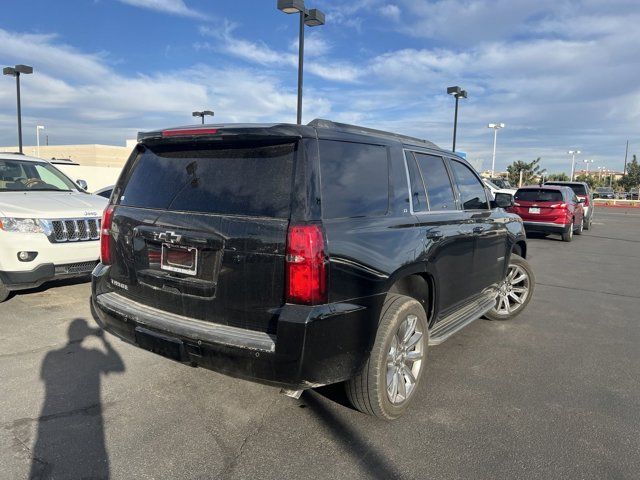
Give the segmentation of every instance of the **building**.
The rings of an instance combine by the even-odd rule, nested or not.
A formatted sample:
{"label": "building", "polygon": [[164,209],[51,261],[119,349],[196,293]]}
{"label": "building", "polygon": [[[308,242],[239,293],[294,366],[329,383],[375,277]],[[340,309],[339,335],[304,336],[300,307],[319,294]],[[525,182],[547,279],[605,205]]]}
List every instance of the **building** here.
{"label": "building", "polygon": [[[133,140],[126,140],[126,146],[120,146],[96,144],[66,145],[41,145],[38,152],[38,147],[34,146],[23,146],[23,152],[28,155],[48,160],[55,159],[69,159],[82,166],[101,167],[114,167],[120,169],[123,167],[137,141]],[[0,151],[18,151],[18,147],[14,146],[8,147],[0,147]]]}

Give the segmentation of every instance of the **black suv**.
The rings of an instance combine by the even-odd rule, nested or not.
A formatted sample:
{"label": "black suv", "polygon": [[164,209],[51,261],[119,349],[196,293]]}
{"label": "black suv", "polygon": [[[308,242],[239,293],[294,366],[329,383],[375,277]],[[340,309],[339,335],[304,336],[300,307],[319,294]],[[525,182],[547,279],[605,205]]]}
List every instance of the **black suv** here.
{"label": "black suv", "polygon": [[533,294],[534,277],[526,259],[525,233],[520,218],[501,209],[512,204],[511,195],[500,195],[491,203],[479,175],[461,158],[419,139],[317,119],[305,126],[283,124],[186,127],[142,134],[114,190],[102,224],[101,261],[92,275],[92,310],[99,325],[128,342],[177,361],[284,388],[284,392],[297,397],[305,389],[345,381],[348,396],[357,409],[389,420],[405,412],[420,383],[429,345],[437,345],[481,315],[497,320],[510,319],[523,310]]}

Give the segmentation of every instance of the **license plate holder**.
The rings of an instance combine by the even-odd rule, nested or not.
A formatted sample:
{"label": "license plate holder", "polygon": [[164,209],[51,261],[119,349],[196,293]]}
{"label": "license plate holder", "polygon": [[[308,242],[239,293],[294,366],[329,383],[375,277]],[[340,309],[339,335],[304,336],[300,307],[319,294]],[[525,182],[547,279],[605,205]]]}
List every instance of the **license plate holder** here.
{"label": "license plate holder", "polygon": [[161,249],[161,269],[193,276],[197,276],[198,258],[198,249],[194,247],[190,247],[174,245],[167,243],[163,243]]}
{"label": "license plate holder", "polygon": [[529,209],[529,213],[534,214],[540,214],[540,208],[538,207],[530,207]]}
{"label": "license plate holder", "polygon": [[183,361],[185,356],[183,342],[179,339],[148,330],[138,326],[135,330],[135,339],[136,343],[139,347],[151,352],[176,361]]}

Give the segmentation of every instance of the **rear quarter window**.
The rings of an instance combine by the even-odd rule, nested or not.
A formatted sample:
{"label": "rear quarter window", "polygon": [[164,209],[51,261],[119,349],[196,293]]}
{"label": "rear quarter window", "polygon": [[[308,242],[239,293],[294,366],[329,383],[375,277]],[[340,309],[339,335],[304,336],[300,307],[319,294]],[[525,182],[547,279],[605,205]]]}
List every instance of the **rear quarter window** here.
{"label": "rear quarter window", "polygon": [[389,174],[388,155],[386,146],[328,140],[320,140],[319,145],[323,219],[381,216],[388,212],[389,200]]}
{"label": "rear quarter window", "polygon": [[120,204],[130,206],[146,208],[218,214],[288,218],[290,210],[295,143],[272,145],[251,145],[190,148],[167,145],[144,150],[136,157],[120,199]]}

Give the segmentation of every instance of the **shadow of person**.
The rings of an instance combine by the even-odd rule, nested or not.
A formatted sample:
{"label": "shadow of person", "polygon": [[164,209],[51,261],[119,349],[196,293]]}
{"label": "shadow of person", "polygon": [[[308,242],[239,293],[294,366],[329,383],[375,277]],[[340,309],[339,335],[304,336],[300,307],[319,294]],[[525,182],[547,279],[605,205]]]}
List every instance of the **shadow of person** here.
{"label": "shadow of person", "polygon": [[[45,384],[45,398],[38,422],[37,438],[34,445],[30,479],[57,478],[80,478],[105,479],[109,477],[109,461],[105,443],[101,399],[101,376],[114,372],[123,372],[125,368],[122,359],[105,338],[101,329],[91,329],[84,319],[74,319],[68,329],[68,342],[63,348],[48,352],[42,363],[40,376]],[[81,344],[88,336],[95,336],[101,339],[105,350],[85,347]]]}

